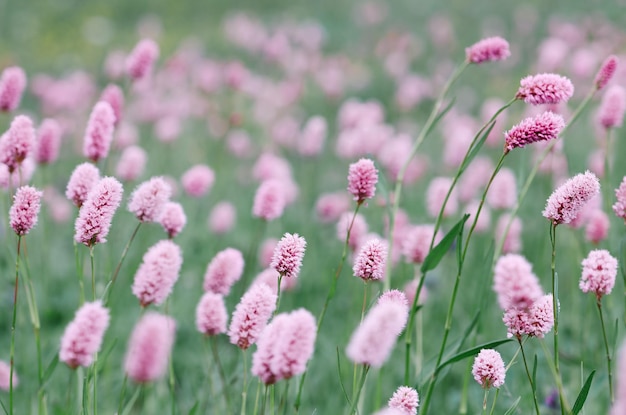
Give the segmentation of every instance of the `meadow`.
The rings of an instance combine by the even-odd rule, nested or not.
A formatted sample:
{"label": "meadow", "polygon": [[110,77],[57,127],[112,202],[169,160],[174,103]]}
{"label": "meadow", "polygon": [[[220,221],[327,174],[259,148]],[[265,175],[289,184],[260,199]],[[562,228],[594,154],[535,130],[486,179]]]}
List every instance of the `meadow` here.
{"label": "meadow", "polygon": [[[0,253],[0,332],[0,404],[6,414],[157,414],[343,414],[488,413],[493,414],[626,413],[626,355],[620,360],[626,322],[625,219],[615,193],[625,176],[623,113],[626,78],[626,37],[618,4],[529,4],[521,6],[430,2],[317,2],[310,4],[276,1],[213,3],[201,8],[194,2],[144,4],[140,2],[0,2],[0,129],[0,237],[5,248]],[[244,320],[265,314],[254,337],[237,339],[235,311],[245,293],[257,295],[261,277],[271,291]],[[618,261],[611,280],[581,291],[582,262],[594,250],[604,250]],[[505,383],[483,389],[471,371],[480,349],[497,349],[506,367]],[[109,312],[108,323],[94,322],[69,347],[61,342],[82,304],[100,300]],[[507,330],[503,317],[515,300],[520,323],[544,294],[558,298],[557,337],[551,301],[541,322]],[[101,178],[85,185],[80,202],[71,199],[70,177],[83,162],[112,178],[105,197]],[[8,212],[25,184],[43,193],[29,202],[38,221],[20,236],[15,224],[30,217]],[[172,318],[163,332],[157,323],[128,358],[134,328],[153,312]],[[253,363],[280,349],[291,367],[279,376],[269,364],[264,383]],[[197,306],[210,290],[226,306],[227,324],[217,303],[205,310],[205,324],[215,324],[211,334],[198,331]],[[390,397],[403,385],[419,394],[419,407],[387,408]],[[21,67],[27,81],[12,100],[6,68]],[[305,239],[286,254],[275,247],[288,233]],[[120,200],[97,212],[98,206],[118,183],[124,189]],[[164,220],[164,201],[176,202],[184,212],[185,223],[174,213]],[[555,74],[525,90],[523,77],[544,73]],[[303,308],[300,331],[288,332],[288,320]],[[588,170],[591,179],[582,187],[568,180]],[[15,144],[22,135],[32,139],[23,155]],[[358,267],[362,247],[371,249],[366,267]],[[110,213],[111,229],[103,232],[99,221]],[[152,248],[174,244],[182,255]],[[89,332],[101,332],[101,345],[93,345]],[[46,118],[55,124],[44,139]],[[558,201],[546,202],[561,185]],[[10,383],[11,357],[17,381]],[[564,218],[572,202],[578,211]],[[292,349],[279,343],[291,336]]]}

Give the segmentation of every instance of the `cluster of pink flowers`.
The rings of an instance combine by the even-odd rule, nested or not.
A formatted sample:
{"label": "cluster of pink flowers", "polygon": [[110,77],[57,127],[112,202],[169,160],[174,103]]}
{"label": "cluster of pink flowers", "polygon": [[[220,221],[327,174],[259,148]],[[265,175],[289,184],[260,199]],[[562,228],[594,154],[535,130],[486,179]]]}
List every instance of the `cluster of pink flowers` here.
{"label": "cluster of pink flowers", "polygon": [[626,223],[626,176],[625,176],[619,186],[615,191],[617,201],[613,204],[612,208],[617,217],[622,218]]}
{"label": "cluster of pink flowers", "polygon": [[231,288],[241,277],[243,273],[245,264],[243,255],[239,250],[232,248],[227,248],[218,252],[208,265],[204,278],[203,287],[205,291],[209,291],[220,294],[225,295],[229,293]]}
{"label": "cluster of pink flowers", "polygon": [[296,278],[299,274],[303,259],[306,246],[306,240],[297,234],[292,234],[286,233],[276,246],[271,261],[270,266],[286,278]]}
{"label": "cluster of pink flowers", "polygon": [[266,284],[256,284],[251,286],[241,299],[232,316],[228,333],[231,343],[244,350],[256,343],[267,324],[267,322],[276,308],[276,295]]}
{"label": "cluster of pink flowers", "polygon": [[504,60],[510,56],[509,44],[506,40],[500,37],[490,37],[481,40],[466,49],[466,60],[471,63],[478,64],[486,62]]}
{"label": "cluster of pink flowers", "polygon": [[133,294],[138,298],[142,307],[145,307],[150,304],[162,304],[172,291],[174,285],[178,279],[181,266],[182,266],[182,254],[179,246],[169,240],[163,240],[158,242],[154,245],[144,254],[142,263],[135,274],[132,290]]}
{"label": "cluster of pink flowers", "polygon": [[211,336],[226,332],[226,328],[228,316],[223,297],[224,296],[209,291],[205,292],[197,306],[196,311],[196,326],[198,331],[206,335]]}
{"label": "cluster of pink flowers", "polygon": [[525,77],[520,82],[520,86],[516,95],[517,99],[524,100],[526,103],[534,105],[549,104],[557,104],[568,101],[574,93],[574,86],[568,78],[560,75],[549,73],[542,73]]}
{"label": "cluster of pink flowers", "polygon": [[618,261],[606,250],[592,250],[589,254],[582,262],[582,274],[579,285],[580,289],[584,292],[593,292],[599,300],[604,295],[610,294],[614,286],[617,273]]}
{"label": "cluster of pink flowers", "polygon": [[553,301],[552,293],[539,297],[530,307],[524,308],[513,307],[505,311],[503,320],[508,329],[507,334],[508,337],[515,337],[519,339],[526,335],[532,337],[543,338],[545,334],[551,331],[554,324]]}
{"label": "cluster of pink flowers", "polygon": [[75,168],[68,182],[65,194],[67,198],[73,202],[75,206],[80,207],[86,202],[88,194],[91,190],[100,180],[100,173],[97,167],[92,164],[87,162],[79,165]]}
{"label": "cluster of pink flowers", "polygon": [[16,66],[5,68],[0,79],[0,111],[5,112],[10,112],[15,110],[19,106],[23,92],[26,87],[27,81],[26,75],[23,69]]}
{"label": "cluster of pink flowers", "polygon": [[108,102],[100,101],[94,107],[91,113],[87,126],[84,139],[83,152],[84,156],[93,161],[96,162],[107,157],[113,139],[114,125],[116,120],[114,112],[111,106]]}
{"label": "cluster of pink flowers", "polygon": [[378,172],[372,160],[368,159],[360,159],[359,161],[350,165],[348,177],[348,190],[353,196],[354,200],[358,203],[363,203],[366,199],[370,199],[375,195],[376,185],[378,181]]}
{"label": "cluster of pink flowers", "polygon": [[561,131],[566,126],[562,116],[547,111],[533,118],[528,118],[524,120],[519,124],[513,127],[505,133],[505,154],[515,148],[520,148],[532,143],[540,141],[547,141],[556,139]]}
{"label": "cluster of pink flowers", "polygon": [[79,215],[75,223],[75,241],[91,247],[97,243],[104,243],[109,232],[113,217],[122,200],[123,188],[121,184],[115,178],[109,177],[103,177],[89,192],[87,198],[80,210]]}
{"label": "cluster of pink flowers", "polygon": [[532,265],[523,256],[516,254],[508,254],[499,258],[494,269],[494,283],[493,288],[496,293],[499,305],[502,310],[507,310],[511,308],[528,308],[539,298],[544,295],[538,279],[532,271]]}
{"label": "cluster of pink flowers", "polygon": [[400,411],[403,415],[416,415],[419,404],[419,396],[416,390],[410,387],[406,386],[400,386],[394,393],[390,399],[387,406],[391,409],[396,409]]}
{"label": "cluster of pink flowers", "polygon": [[34,148],[36,139],[36,134],[31,119],[26,116],[20,115],[13,119],[8,131],[0,137],[0,162],[4,164],[9,168],[9,172],[15,171],[24,161]]}
{"label": "cluster of pink flowers", "polygon": [[598,178],[591,172],[587,171],[571,178],[553,192],[547,201],[546,206],[542,215],[555,224],[567,224],[574,220],[586,203],[600,192],[600,186]]}
{"label": "cluster of pink flowers", "polygon": [[493,387],[498,388],[504,384],[506,373],[504,363],[499,353],[492,349],[482,349],[476,357],[472,369],[472,374],[475,380],[485,389]]}
{"label": "cluster of pink flowers", "polygon": [[354,262],[353,269],[354,275],[362,279],[366,282],[372,280],[380,280],[384,278],[385,266],[387,259],[387,242],[376,239],[371,239],[361,248]]}
{"label": "cluster of pink flowers", "polygon": [[36,224],[38,220],[39,211],[41,206],[41,198],[44,193],[30,186],[23,186],[18,188],[14,196],[14,201],[9,211],[10,221],[10,225],[16,234],[20,236],[26,235]]}

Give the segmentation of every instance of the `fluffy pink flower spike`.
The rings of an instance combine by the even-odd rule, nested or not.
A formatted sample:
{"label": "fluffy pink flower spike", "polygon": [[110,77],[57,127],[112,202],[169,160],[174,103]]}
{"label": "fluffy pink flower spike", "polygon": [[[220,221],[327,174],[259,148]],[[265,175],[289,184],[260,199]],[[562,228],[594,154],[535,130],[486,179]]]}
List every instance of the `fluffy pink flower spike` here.
{"label": "fluffy pink flower spike", "polygon": [[85,202],[90,191],[100,180],[100,173],[97,167],[90,163],[86,162],[77,166],[74,170],[68,182],[65,194],[67,198],[73,202],[75,206],[80,208]]}
{"label": "fluffy pink flower spike", "polygon": [[543,73],[523,78],[520,82],[520,86],[516,95],[516,99],[524,100],[528,104],[534,105],[549,104],[558,104],[562,102],[566,102],[570,99],[574,92],[574,86],[568,78],[552,73]]}
{"label": "fluffy pink flower spike", "polygon": [[378,181],[378,172],[372,160],[366,159],[362,159],[350,165],[348,176],[348,191],[353,195],[354,199],[358,204],[362,204],[366,199],[370,199],[375,195],[376,185]]}
{"label": "fluffy pink flower spike", "polygon": [[509,57],[510,55],[509,43],[504,39],[500,37],[491,37],[486,38],[465,49],[467,62],[478,64],[486,62],[503,60]]}
{"label": "fluffy pink flower spike", "polygon": [[7,112],[14,111],[19,106],[22,96],[22,95],[27,83],[26,75],[22,68],[15,66],[5,68],[0,79],[0,111]]}
{"label": "fluffy pink flower spike", "polygon": [[171,239],[178,235],[182,231],[186,224],[187,220],[183,207],[180,203],[170,201],[165,204],[159,221],[164,230],[167,232],[169,238]]}
{"label": "fluffy pink flower spike", "polygon": [[228,332],[231,344],[235,344],[240,348],[244,350],[256,343],[266,326],[268,321],[275,309],[277,296],[266,284],[256,284],[251,286],[241,299],[233,314]]}
{"label": "fluffy pink flower spike", "polygon": [[618,261],[606,250],[592,250],[582,262],[582,274],[579,285],[580,289],[584,292],[594,292],[599,301],[603,295],[610,294],[615,284],[618,266]]}
{"label": "fluffy pink flower spike", "polygon": [[129,77],[134,80],[139,80],[151,74],[153,66],[159,55],[159,47],[152,39],[144,39],[139,42],[128,56],[126,60],[126,71]]}
{"label": "fluffy pink flower spike", "polygon": [[504,152],[507,153],[515,148],[520,148],[532,143],[540,141],[547,141],[556,139],[565,126],[565,122],[562,116],[548,111],[532,118],[527,118],[519,124],[512,127],[509,131],[505,132],[505,145]]}
{"label": "fluffy pink flower spike", "polygon": [[86,201],[80,210],[79,215],[75,223],[75,240],[90,247],[98,243],[104,243],[109,232],[113,217],[122,200],[123,188],[121,184],[115,178],[109,177],[103,177],[94,187],[89,193]]}
{"label": "fluffy pink flower spike", "polygon": [[61,144],[61,128],[57,121],[53,119],[44,119],[41,124],[38,130],[37,139],[35,149],[35,158],[38,163],[45,164],[53,163],[57,159]]}
{"label": "fluffy pink flower spike", "polygon": [[23,186],[18,188],[14,197],[14,201],[9,211],[10,221],[10,225],[16,234],[20,236],[26,235],[37,223],[39,211],[41,206],[41,198],[44,193],[30,186]]}
{"label": "fluffy pink flower spike", "polygon": [[164,208],[172,193],[170,185],[161,177],[155,177],[141,184],[131,194],[128,206],[128,210],[132,213],[142,222],[154,222],[159,221]]}
{"label": "fluffy pink flower spike", "polygon": [[591,172],[587,171],[571,178],[553,192],[551,196],[548,198],[546,206],[543,212],[543,216],[550,220],[556,225],[565,223],[566,224],[574,220],[586,203],[600,192],[600,186],[598,178]]}
{"label": "fluffy pink flower spike", "polygon": [[174,285],[178,279],[181,266],[182,266],[182,254],[180,248],[173,242],[169,240],[163,240],[150,247],[143,257],[143,260],[135,275],[132,287],[132,292],[139,300],[142,307],[146,306],[153,303],[158,305],[163,303],[172,290]]}
{"label": "fluffy pink flower spike", "polygon": [[12,121],[9,129],[0,139],[0,162],[6,164],[10,172],[15,171],[22,163],[34,148],[36,136],[32,121],[29,117],[22,115],[18,115]]}
{"label": "fluffy pink flower spike", "polygon": [[306,240],[297,234],[292,234],[286,233],[277,244],[275,248],[270,267],[273,268],[283,276],[289,278],[296,278],[299,274],[306,247]]}
{"label": "fluffy pink flower spike", "polygon": [[617,217],[622,218],[626,222],[626,175],[622,181],[619,187],[615,191],[616,198],[616,202],[613,204],[612,208]]}
{"label": "fluffy pink flower spike", "polygon": [[400,386],[394,393],[390,399],[388,403],[388,407],[394,409],[400,410],[402,414],[407,415],[416,415],[419,404],[419,396],[416,390],[410,387],[406,386]]}
{"label": "fluffy pink flower spike", "polygon": [[202,297],[196,308],[196,329],[207,336],[212,336],[226,332],[226,328],[228,316],[222,295],[210,292],[206,292]]}
{"label": "fluffy pink flower spike", "polygon": [[373,280],[382,280],[384,276],[388,248],[386,242],[376,239],[372,239],[365,243],[359,252],[354,262],[353,271],[355,276],[359,277],[366,282]]}
{"label": "fluffy pink flower spike", "polygon": [[619,61],[616,55],[609,55],[602,64],[598,72],[594,81],[595,86],[598,91],[604,88],[613,77],[617,69],[618,63]]}
{"label": "fluffy pink flower spike", "polygon": [[472,373],[475,380],[485,389],[493,387],[498,388],[504,384],[506,371],[504,363],[500,355],[497,351],[490,349],[482,349],[476,357],[472,369]]}
{"label": "fluffy pink flower spike", "polygon": [[204,291],[209,291],[224,295],[228,295],[232,286],[240,279],[243,273],[245,264],[243,255],[239,250],[232,248],[227,248],[218,252],[208,265],[204,278],[203,287]]}
{"label": "fluffy pink flower spike", "polygon": [[115,120],[116,120],[114,112],[109,102],[99,101],[94,107],[91,113],[86,129],[83,146],[83,155],[89,159],[95,162],[107,157],[113,137]]}
{"label": "fluffy pink flower spike", "polygon": [[74,319],[66,328],[63,336],[61,340],[61,344],[59,360],[65,363],[71,368],[75,368],[79,366],[87,367],[91,365],[94,356],[100,349],[105,332],[108,327],[110,319],[109,310],[103,306],[100,301],[90,303],[86,303],[77,311]]}

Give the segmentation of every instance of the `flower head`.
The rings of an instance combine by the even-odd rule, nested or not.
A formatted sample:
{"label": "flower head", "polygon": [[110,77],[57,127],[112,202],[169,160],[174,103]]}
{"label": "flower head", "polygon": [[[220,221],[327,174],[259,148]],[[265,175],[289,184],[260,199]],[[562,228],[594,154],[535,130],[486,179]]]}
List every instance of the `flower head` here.
{"label": "flower head", "polygon": [[74,170],[68,182],[65,194],[67,198],[73,202],[75,206],[80,208],[85,202],[90,191],[100,180],[100,173],[97,167],[90,163],[86,162],[77,166]]}
{"label": "flower head", "polygon": [[126,59],[126,71],[129,77],[134,80],[139,80],[149,75],[155,62],[159,56],[159,47],[152,39],[142,39],[135,47]]}
{"label": "flower head", "polygon": [[171,317],[165,316],[155,312],[148,312],[141,318],[135,326],[131,335],[125,360],[125,373],[134,381],[140,383],[146,383],[157,379],[163,376],[167,368],[168,359],[174,342],[176,327],[176,322]]}
{"label": "flower head", "polygon": [[[418,225],[412,227],[407,231],[401,247],[403,255],[405,256],[407,262],[419,264],[423,263],[430,249],[430,243],[433,238],[434,230],[434,225]],[[435,239],[435,243],[441,240],[442,236],[439,231]]]}
{"label": "flower head", "polygon": [[114,84],[109,84],[103,91],[100,97],[100,101],[108,102],[113,111],[115,118],[114,124],[116,125],[120,123],[122,116],[123,109],[124,105],[124,95],[122,89],[118,86]]}
{"label": "flower head", "polygon": [[262,182],[256,192],[252,211],[253,215],[266,221],[270,221],[279,218],[283,213],[286,204],[285,191],[283,187],[283,183],[279,180],[275,179],[269,179]]}
{"label": "flower head", "polygon": [[270,266],[287,278],[296,278],[299,274],[306,247],[306,240],[297,234],[293,234],[285,233],[276,246],[274,252]]}
{"label": "flower head", "polygon": [[6,164],[11,172],[15,171],[22,163],[33,149],[35,145],[36,136],[32,121],[29,117],[23,115],[19,115],[12,120],[9,130],[0,138],[0,162]]}
{"label": "flower head", "polygon": [[136,180],[144,171],[148,156],[145,150],[138,146],[130,145],[123,150],[116,166],[116,175],[125,182]]}
{"label": "flower head", "polygon": [[198,198],[203,196],[208,192],[209,192],[213,185],[215,180],[215,174],[211,168],[205,165],[200,164],[192,167],[184,173],[181,179],[182,186],[188,195]]}
{"label": "flower head", "polygon": [[363,203],[366,199],[370,199],[374,196],[378,179],[378,172],[372,160],[364,158],[350,165],[348,176],[348,191],[353,195],[354,199],[358,203]]}
{"label": "flower head", "polygon": [[206,335],[211,336],[226,332],[226,328],[228,316],[222,295],[211,292],[205,292],[197,306],[196,311],[196,326],[198,331]]}
{"label": "flower head", "polygon": [[208,221],[208,224],[211,231],[216,234],[223,234],[229,232],[236,223],[237,213],[235,206],[232,203],[225,201],[216,204],[211,211]]}
{"label": "flower head", "polygon": [[552,294],[548,294],[539,298],[528,308],[523,308],[513,307],[505,311],[503,320],[508,330],[508,337],[517,337],[518,339],[526,335],[533,337],[543,338],[545,334],[551,330],[554,324],[553,301]]}
{"label": "flower head", "polygon": [[614,85],[607,89],[602,98],[602,100],[597,113],[597,118],[601,126],[606,129],[613,128],[618,128],[622,126],[625,112],[626,112],[626,91],[622,86]]}
{"label": "flower head", "polygon": [[11,227],[17,235],[21,236],[25,235],[36,225],[41,204],[40,205],[42,194],[44,193],[30,186],[23,186],[18,188],[14,196],[14,201],[9,211]]}
{"label": "flower head", "polygon": [[[0,389],[5,391],[9,391],[11,386],[10,384],[11,374],[11,369],[8,363],[4,361],[0,361]],[[12,377],[13,379],[13,389],[19,384],[19,380],[16,373],[14,368]]]}
{"label": "flower head", "polygon": [[105,331],[108,327],[110,319],[109,310],[103,306],[100,301],[90,302],[83,304],[76,314],[73,320],[66,328],[61,341],[60,355],[59,360],[65,363],[72,368],[80,366],[89,367],[93,361],[94,356],[100,349]]}
{"label": "flower head", "polygon": [[107,157],[113,137],[115,118],[115,114],[109,102],[99,101],[94,107],[90,115],[84,138],[83,147],[83,155],[89,159],[95,162]]}
{"label": "flower head", "polygon": [[[445,201],[448,192],[452,185],[453,179],[446,177],[434,177],[431,181],[426,192],[426,207],[429,215],[434,218],[438,217],[440,211]],[[443,217],[448,217],[454,214],[458,208],[458,201],[457,190],[453,189],[446,203],[443,213]]]}
{"label": "flower head", "polygon": [[476,357],[472,369],[472,373],[475,379],[483,388],[487,389],[493,387],[498,388],[504,384],[505,378],[505,368],[504,363],[499,353],[492,349],[482,349]]}
{"label": "flower head", "polygon": [[553,192],[547,201],[546,206],[543,212],[543,216],[550,220],[556,225],[565,223],[566,224],[574,220],[585,204],[600,192],[600,186],[598,178],[591,172],[587,171],[571,178]]}
{"label": "flower head", "polygon": [[204,278],[204,282],[203,287],[205,291],[211,291],[218,294],[227,295],[230,291],[232,285],[240,279],[244,270],[244,258],[242,254],[239,250],[232,248],[227,248],[218,252],[208,265]]}
{"label": "flower head", "polygon": [[612,78],[616,71],[618,64],[618,58],[614,55],[609,55],[602,64],[599,71],[596,75],[594,82],[596,90],[600,90],[604,88]]}
{"label": "flower head", "polygon": [[520,123],[514,126],[505,133],[505,147],[504,152],[507,153],[515,148],[520,148],[532,143],[540,141],[547,141],[556,139],[565,126],[563,116],[547,111],[535,117],[527,118]]}
{"label": "flower head", "polygon": [[0,111],[5,112],[13,111],[19,106],[22,96],[22,95],[27,83],[27,79],[24,70],[17,66],[5,68],[0,79]]}
{"label": "flower head", "polygon": [[549,104],[558,104],[562,102],[567,102],[572,96],[574,91],[574,87],[570,80],[566,77],[551,73],[544,73],[525,77],[520,82],[520,86],[516,95],[516,99],[524,100],[528,104],[534,105]]}
{"label": "flower head", "polygon": [[251,373],[258,377],[264,384],[268,385],[276,383],[280,379],[280,375],[272,370],[272,363],[276,355],[277,347],[281,342],[283,334],[289,323],[289,313],[282,313],[275,316],[262,332],[257,344],[257,349],[253,356]]}
{"label": "flower head", "polygon": [[57,160],[61,142],[61,128],[57,121],[53,119],[48,118],[43,120],[38,130],[34,153],[36,161],[41,164],[49,164]]}
{"label": "flower head", "polygon": [[317,330],[317,325],[315,317],[308,311],[302,308],[294,311],[288,314],[288,321],[281,333],[279,342],[276,345],[273,357],[270,363],[271,371],[275,374],[277,378],[286,379],[302,374],[305,371],[308,360],[312,357]]}
{"label": "flower head", "polygon": [[172,193],[170,185],[161,177],[154,177],[147,181],[140,184],[131,194],[128,206],[128,210],[132,213],[142,222],[155,222],[159,220],[164,208]]}
{"label": "flower head", "polygon": [[364,245],[360,250],[354,262],[353,270],[354,275],[366,281],[383,279],[384,275],[388,249],[386,242],[374,238],[365,243]]}
{"label": "flower head", "polygon": [[135,275],[132,287],[132,292],[139,300],[143,308],[152,303],[159,305],[163,303],[172,290],[174,285],[178,279],[180,270],[182,263],[182,256],[180,247],[170,240],[163,240],[158,242],[154,245],[144,254],[142,262]]}
{"label": "flower head", "polygon": [[615,204],[613,204],[612,208],[615,214],[626,222],[626,175],[622,181],[619,187],[615,191],[616,198],[617,200]]}
{"label": "flower head", "polygon": [[394,393],[390,399],[387,407],[400,410],[404,415],[416,415],[419,404],[419,396],[416,390],[410,387],[406,386],[400,386]]}
{"label": "flower head", "polygon": [[584,293],[591,292],[595,293],[598,300],[604,295],[610,294],[614,286],[617,273],[618,263],[617,259],[610,255],[607,250],[592,250],[582,262],[582,274],[579,285],[580,288]]}
{"label": "flower head", "polygon": [[79,212],[79,215],[75,223],[75,241],[92,247],[95,243],[104,243],[109,232],[112,219],[122,200],[123,190],[121,183],[112,177],[104,177],[97,183],[89,193],[85,202]]}
{"label": "flower head", "polygon": [[276,295],[266,284],[253,284],[241,299],[234,312],[231,321],[228,333],[231,343],[244,350],[256,342],[264,329],[276,306]]}
{"label": "flower head", "polygon": [[186,225],[187,219],[183,208],[181,204],[176,202],[168,201],[164,205],[159,221],[164,230],[167,232],[169,238],[172,238],[178,235]]}
{"label": "flower head", "polygon": [[502,310],[507,310],[513,307],[518,308],[529,308],[543,293],[537,277],[532,271],[532,265],[523,256],[516,254],[508,254],[499,258],[494,269],[494,281],[493,290],[496,292],[499,305]]}
{"label": "flower head", "polygon": [[465,49],[467,62],[478,64],[485,62],[504,60],[510,56],[509,44],[506,40],[500,37],[489,37],[478,42]]}

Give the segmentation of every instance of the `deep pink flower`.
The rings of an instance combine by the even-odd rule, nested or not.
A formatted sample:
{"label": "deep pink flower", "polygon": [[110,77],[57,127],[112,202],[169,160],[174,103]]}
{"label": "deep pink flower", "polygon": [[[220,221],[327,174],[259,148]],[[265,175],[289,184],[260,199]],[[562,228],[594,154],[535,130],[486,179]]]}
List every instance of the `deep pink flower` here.
{"label": "deep pink flower", "polygon": [[558,104],[562,102],[567,102],[573,94],[574,90],[574,86],[568,78],[556,74],[546,73],[524,77],[520,82],[520,86],[516,95],[516,99],[522,99],[527,103],[532,105],[551,104]]}
{"label": "deep pink flower", "polygon": [[465,49],[466,55],[466,60],[471,63],[478,64],[485,62],[504,60],[510,56],[509,44],[506,40],[500,37],[489,37],[482,40]]}
{"label": "deep pink flower", "polygon": [[510,169],[506,168],[502,168],[494,178],[487,194],[487,202],[492,209],[512,209],[517,201],[517,187],[515,173]]}
{"label": "deep pink flower", "polygon": [[597,113],[597,117],[600,125],[606,129],[613,128],[618,128],[622,126],[625,112],[626,112],[626,91],[622,86],[614,85],[607,89],[602,98],[602,100]]}
{"label": "deep pink flower", "polygon": [[91,365],[95,354],[100,350],[105,331],[108,327],[110,319],[109,310],[103,306],[100,301],[84,303],[76,313],[73,320],[65,329],[61,342],[59,360],[67,364],[69,367],[74,368],[81,366],[87,367]]}
{"label": "deep pink flower", "polygon": [[626,223],[626,176],[625,176],[619,186],[615,191],[616,199],[617,199],[615,204],[613,204],[612,208],[614,212],[618,217],[623,219]]}
{"label": "deep pink flower", "polygon": [[276,306],[276,295],[266,284],[253,284],[241,299],[234,312],[231,321],[228,333],[231,343],[244,350],[256,342],[264,329]]}
{"label": "deep pink flower", "polygon": [[585,235],[586,239],[596,245],[607,238],[608,236],[610,225],[610,220],[607,214],[601,209],[593,209],[589,214],[587,220],[587,224],[585,228]]}
{"label": "deep pink flower", "polygon": [[500,354],[496,350],[490,349],[482,349],[475,358],[472,370],[473,377],[484,389],[488,389],[492,387],[499,388],[504,384],[506,371],[505,366]]}
{"label": "deep pink flower", "polygon": [[174,341],[176,328],[176,322],[171,317],[165,316],[155,312],[148,312],[142,317],[135,326],[131,335],[125,360],[125,372],[132,380],[138,383],[143,383],[156,380],[164,375],[167,368],[168,361]]}
{"label": "deep pink flower", "polygon": [[68,182],[65,194],[67,198],[73,202],[75,206],[80,208],[85,202],[90,191],[100,180],[100,174],[98,168],[91,163],[86,162],[77,166],[74,170]]}
{"label": "deep pink flower", "polygon": [[211,168],[205,165],[200,164],[194,166],[187,170],[181,178],[182,185],[186,193],[193,197],[199,198],[203,196],[208,192],[209,192],[215,181],[215,174]]}
{"label": "deep pink flower", "polygon": [[528,308],[539,298],[544,295],[538,279],[532,271],[532,266],[523,256],[515,254],[508,254],[499,258],[494,269],[494,281],[493,290],[495,291],[499,305],[502,310],[507,310],[513,307],[520,308]]}
{"label": "deep pink flower", "polygon": [[164,230],[167,232],[169,238],[172,238],[178,235],[186,225],[187,219],[183,208],[181,204],[176,202],[169,201],[164,204],[159,221]]}
{"label": "deep pink flower", "polygon": [[283,329],[280,334],[279,340],[276,344],[270,364],[270,368],[277,378],[283,379],[287,379],[301,374],[305,371],[308,360],[312,357],[317,331],[317,325],[315,317],[307,310],[300,308],[288,314],[287,321]]}
{"label": "deep pink flower", "polygon": [[363,247],[360,250],[354,262],[353,270],[354,275],[362,279],[366,282],[372,280],[380,280],[384,278],[385,270],[385,266],[387,259],[388,251],[387,242],[374,238],[365,243]]}
{"label": "deep pink flower", "polygon": [[226,332],[227,321],[228,317],[223,297],[222,295],[211,292],[205,292],[198,304],[196,310],[196,327],[198,331],[208,336],[212,336]]}
{"label": "deep pink flower", "polygon": [[504,152],[507,153],[515,148],[520,148],[539,141],[547,141],[556,139],[565,126],[564,118],[561,115],[555,114],[550,111],[546,111],[538,116],[524,119],[522,122],[514,126],[509,130],[505,132],[505,143]]}
{"label": "deep pink flower", "polygon": [[285,195],[282,182],[276,179],[264,180],[257,190],[254,198],[254,202],[252,211],[253,215],[267,221],[273,220],[282,216],[286,203]]}
{"label": "deep pink flower", "polygon": [[143,173],[147,160],[147,153],[141,147],[132,145],[125,148],[122,153],[116,166],[116,175],[122,180],[127,182],[136,180]]}
{"label": "deep pink flower", "polygon": [[142,308],[154,303],[158,305],[162,304],[172,291],[174,285],[178,279],[183,260],[180,247],[170,240],[161,240],[154,245],[144,254],[142,262],[135,274],[132,289],[133,294],[139,299]]}
{"label": "deep pink flower", "polygon": [[22,96],[22,95],[27,83],[27,79],[25,73],[22,68],[15,66],[5,68],[0,79],[0,111],[7,112],[13,111],[19,106]]}
{"label": "deep pink flower", "polygon": [[387,407],[400,410],[404,415],[417,415],[417,409],[419,406],[419,396],[416,390],[410,387],[406,386],[400,386],[394,393],[390,399]]}
{"label": "deep pink flower", "polygon": [[33,149],[35,145],[36,137],[35,131],[31,119],[23,115],[18,115],[12,121],[9,129],[0,139],[0,162],[6,164],[11,172],[15,171],[26,158]]}
{"label": "deep pink flower", "polygon": [[612,78],[616,71],[618,64],[618,58],[614,55],[609,55],[602,64],[598,72],[594,81],[595,86],[596,90],[600,90],[604,88]]}
{"label": "deep pink flower", "polygon": [[297,234],[293,234],[285,233],[275,248],[270,267],[279,272],[283,277],[292,278],[298,277],[305,251],[306,245],[305,239]]}
{"label": "deep pink flower", "polygon": [[89,193],[85,202],[79,211],[79,215],[75,223],[75,240],[80,243],[90,246],[100,243],[106,242],[106,236],[108,235],[112,219],[121,202],[123,193],[123,187],[114,177],[104,177],[97,183]]}
{"label": "deep pink flower", "polygon": [[353,219],[354,214],[350,212],[344,212],[341,216],[337,224],[336,229],[337,233],[336,234],[338,239],[343,243],[345,243],[348,230],[352,223],[348,244],[352,251],[356,251],[361,246],[368,231],[368,225],[364,218],[361,214],[357,214]]}
{"label": "deep pink flower", "polygon": [[232,248],[227,248],[218,252],[208,265],[204,278],[203,287],[205,291],[209,291],[223,295],[227,295],[230,291],[232,285],[240,279],[244,270],[244,259],[242,254],[239,250]]}
{"label": "deep pink flower", "polygon": [[135,80],[139,80],[147,76],[151,73],[153,66],[159,55],[159,47],[152,39],[143,39],[138,43],[130,54],[126,57],[126,72],[131,79]]}
{"label": "deep pink flower", "polygon": [[364,158],[350,165],[348,176],[348,191],[352,194],[355,201],[360,204],[366,200],[371,198],[375,195],[376,185],[378,181],[378,172],[372,160]]}
{"label": "deep pink flower", "polygon": [[216,204],[211,211],[208,221],[208,224],[211,231],[216,234],[224,234],[230,231],[236,223],[236,217],[237,213],[235,207],[232,203],[225,201]]}
{"label": "deep pink flower", "polygon": [[34,153],[36,161],[41,164],[46,164],[53,163],[58,157],[59,150],[61,145],[61,128],[57,121],[53,119],[44,119],[41,124],[38,130]]}
{"label": "deep pink flower", "polygon": [[149,180],[140,184],[131,194],[128,206],[128,210],[136,216],[139,221],[146,222],[155,222],[159,220],[165,205],[168,202],[172,192],[170,185],[161,177],[154,177]]}
{"label": "deep pink flower", "polygon": [[546,206],[542,215],[555,224],[569,223],[574,220],[585,204],[600,192],[600,186],[598,178],[591,172],[587,171],[571,178],[553,192],[547,201]]}
{"label": "deep pink flower", "polygon": [[43,193],[31,186],[22,186],[16,190],[13,202],[9,212],[10,220],[10,225],[17,235],[22,236],[28,234],[31,229],[36,225],[40,208],[40,204]]}
{"label": "deep pink flower", "polygon": [[122,118],[123,109],[124,105],[124,95],[122,89],[118,86],[114,84],[109,84],[102,92],[99,100],[109,103],[113,111],[115,118],[115,125],[119,124]]}
{"label": "deep pink flower", "polygon": [[[0,389],[6,391],[10,391],[10,386],[11,372],[10,365],[4,361],[0,361]],[[19,384],[19,380],[16,373],[15,369],[14,367],[13,374],[13,388],[15,389],[18,384]]]}
{"label": "deep pink flower", "polygon": [[579,285],[582,292],[593,292],[599,300],[604,295],[610,294],[614,286],[617,273],[618,263],[617,259],[612,256],[607,250],[592,250],[582,262],[582,274]]}
{"label": "deep pink flower", "polygon": [[[452,184],[452,179],[447,177],[437,177],[432,179],[427,189],[425,201],[427,210],[429,215],[434,218],[438,217],[440,211],[445,199],[446,195]],[[458,208],[458,199],[456,187],[451,193],[443,212],[443,217],[448,217],[455,214]]]}
{"label": "deep pink flower", "polygon": [[[430,244],[433,237],[434,229],[434,225],[418,225],[409,228],[406,232],[401,247],[402,252],[405,257],[406,261],[417,264],[422,264],[429,252]],[[441,240],[442,235],[439,231],[434,241],[436,245]]]}
{"label": "deep pink flower", "polygon": [[113,137],[115,118],[113,110],[109,103],[100,100],[94,107],[90,115],[84,138],[83,147],[83,155],[89,159],[95,162],[107,157]]}

